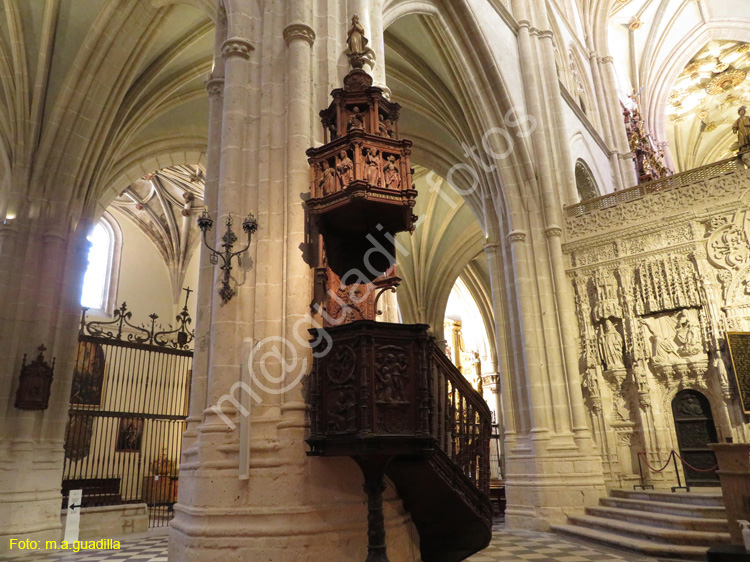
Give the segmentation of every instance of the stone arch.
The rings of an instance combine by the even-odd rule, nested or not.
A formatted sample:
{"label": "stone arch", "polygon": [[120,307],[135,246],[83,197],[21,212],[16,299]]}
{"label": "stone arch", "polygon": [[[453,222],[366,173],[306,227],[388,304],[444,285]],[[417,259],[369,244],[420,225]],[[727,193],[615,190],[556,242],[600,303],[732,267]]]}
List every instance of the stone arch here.
{"label": "stone arch", "polygon": [[[466,49],[465,38],[478,27],[474,12],[464,1],[438,6],[433,2],[401,1],[395,1],[386,6],[385,19],[389,25],[405,16],[422,16],[432,21],[431,30],[444,47],[442,53],[457,79],[458,92],[445,92],[452,95],[451,101],[462,110],[466,126],[450,132],[458,143],[481,148],[485,145],[492,147],[499,153],[500,139],[478,133],[479,131],[495,133],[498,128],[507,128],[505,116],[518,106],[504,80],[487,45],[480,41],[472,45],[473,49]],[[518,139],[511,154],[500,162],[492,172],[477,170],[480,189],[463,196],[479,218],[484,216],[483,189],[490,191],[499,213],[508,217],[508,230],[525,228],[523,216],[530,208],[538,205],[536,180],[531,166],[528,146],[522,139]],[[448,151],[434,150],[423,162],[446,178],[451,167],[468,165],[466,160],[458,162],[455,154]],[[452,123],[451,115],[440,115],[435,107],[428,107],[423,100],[409,100],[399,96],[399,101],[404,106],[434,117],[439,115],[444,123]],[[477,87],[496,93],[493,98],[474,96],[468,89],[473,82],[464,75],[478,77],[483,83]],[[473,177],[456,171],[453,185],[462,190],[471,185]],[[435,145],[434,139],[415,139],[415,146]],[[409,80],[410,87],[419,88],[417,81]],[[523,192],[520,188],[525,182],[527,190]],[[527,189],[533,185],[531,193]]]}
{"label": "stone arch", "polygon": [[399,19],[404,16],[420,14],[421,15],[438,15],[439,11],[436,5],[431,0],[386,0],[383,10],[383,27],[387,28]]}
{"label": "stone arch", "polygon": [[580,200],[582,201],[600,196],[601,192],[591,170],[585,160],[578,158],[575,164],[575,174],[576,186]]}
{"label": "stone arch", "polygon": [[571,85],[574,89],[569,92],[581,109],[588,117],[591,121],[598,121],[596,107],[594,103],[593,86],[590,81],[589,74],[586,70],[587,66],[578,48],[574,43],[570,43],[568,51],[569,67],[571,75]]}
{"label": "stone arch", "polygon": [[175,4],[183,4],[191,6],[202,11],[206,15],[215,21],[217,13],[215,4],[210,0],[151,0],[151,3],[158,8]]}
{"label": "stone arch", "polygon": [[94,215],[97,219],[102,215],[113,200],[131,183],[150,173],[169,166],[180,165],[193,165],[197,164],[206,165],[206,139],[201,137],[177,137],[168,139],[158,139],[143,145],[127,154],[113,167],[113,171],[103,184],[105,187],[96,202],[96,210]]}
{"label": "stone arch", "polygon": [[693,390],[701,393],[706,397],[710,405],[713,414],[713,418],[720,439],[725,435],[731,435],[731,428],[725,425],[723,410],[724,410],[722,396],[709,386],[701,381],[685,381],[678,385],[670,385],[665,391],[660,405],[665,416],[670,437],[673,442],[672,444],[676,447],[676,434],[671,406],[674,399],[679,392],[686,390]]}

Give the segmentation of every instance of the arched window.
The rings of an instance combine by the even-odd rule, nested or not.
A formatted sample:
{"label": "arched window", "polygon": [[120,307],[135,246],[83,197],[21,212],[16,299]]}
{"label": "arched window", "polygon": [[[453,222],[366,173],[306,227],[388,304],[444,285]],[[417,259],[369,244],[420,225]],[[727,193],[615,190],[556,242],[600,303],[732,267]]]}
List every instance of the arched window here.
{"label": "arched window", "polygon": [[576,186],[580,200],[582,201],[598,197],[600,194],[598,187],[591,171],[586,163],[582,159],[577,159],[575,166],[575,176]]}
{"label": "arched window", "polygon": [[119,226],[110,214],[106,213],[89,234],[88,239],[91,244],[88,257],[88,264],[84,279],[81,297],[81,305],[99,313],[111,314],[116,301],[117,283],[119,272],[121,245],[121,234]]}

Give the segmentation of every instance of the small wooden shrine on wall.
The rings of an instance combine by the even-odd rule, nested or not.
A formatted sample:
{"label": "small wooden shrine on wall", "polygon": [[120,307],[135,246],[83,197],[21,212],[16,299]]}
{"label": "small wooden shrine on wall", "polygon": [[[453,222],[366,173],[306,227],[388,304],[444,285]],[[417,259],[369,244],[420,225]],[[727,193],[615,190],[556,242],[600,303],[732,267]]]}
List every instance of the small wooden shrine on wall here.
{"label": "small wooden shrine on wall", "polygon": [[377,314],[377,298],[385,290],[394,289],[400,280],[395,273],[395,234],[413,230],[417,218],[412,212],[417,194],[412,184],[412,169],[410,163],[411,141],[398,138],[399,104],[386,100],[382,89],[372,85],[372,78],[361,68],[353,68],[344,79],[344,87],[332,91],[332,104],[320,113],[324,132],[325,145],[307,150],[311,171],[311,197],[306,203],[318,241],[318,257],[314,306],[323,311],[323,322],[327,327],[363,319],[374,320]]}

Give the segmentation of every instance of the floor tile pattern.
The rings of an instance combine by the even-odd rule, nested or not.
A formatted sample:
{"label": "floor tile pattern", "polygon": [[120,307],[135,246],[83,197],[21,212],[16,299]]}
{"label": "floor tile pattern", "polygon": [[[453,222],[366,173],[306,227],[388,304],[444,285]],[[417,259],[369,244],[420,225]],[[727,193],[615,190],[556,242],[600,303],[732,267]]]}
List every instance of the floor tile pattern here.
{"label": "floor tile pattern", "polygon": [[510,531],[496,525],[493,529],[493,538],[489,547],[483,551],[469,558],[468,562],[517,562],[521,561],[544,562],[657,562],[652,558],[615,554],[598,547],[585,545],[567,540],[556,534],[524,531]]}
{"label": "floor tile pattern", "polygon": [[[657,562],[650,558],[614,554],[598,547],[584,545],[569,541],[551,533],[545,533],[505,530],[500,524],[493,527],[493,540],[487,549],[469,558],[470,562]],[[121,541],[121,550],[93,551],[82,550],[77,553],[71,551],[37,552],[11,559],[14,562],[167,562],[167,535],[162,532],[156,535]]]}

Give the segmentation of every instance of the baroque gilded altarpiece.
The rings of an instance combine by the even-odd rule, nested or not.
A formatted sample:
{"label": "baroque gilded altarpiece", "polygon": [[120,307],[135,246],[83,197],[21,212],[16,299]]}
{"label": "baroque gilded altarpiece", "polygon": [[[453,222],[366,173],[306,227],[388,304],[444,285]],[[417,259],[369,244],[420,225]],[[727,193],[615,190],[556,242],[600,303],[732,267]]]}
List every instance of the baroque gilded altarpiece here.
{"label": "baroque gilded altarpiece", "polygon": [[[579,328],[581,383],[595,437],[600,450],[606,479],[612,486],[624,486],[638,481],[638,452],[644,452],[651,466],[662,466],[672,449],[679,451],[672,414],[672,401],[680,390],[694,389],[708,397],[719,441],[747,442],[750,438],[750,419],[743,414],[725,341],[725,331],[750,331],[750,171],[734,160],[575,205],[566,208],[568,277],[573,284]],[[650,475],[651,481],[674,478],[673,470]]]}

